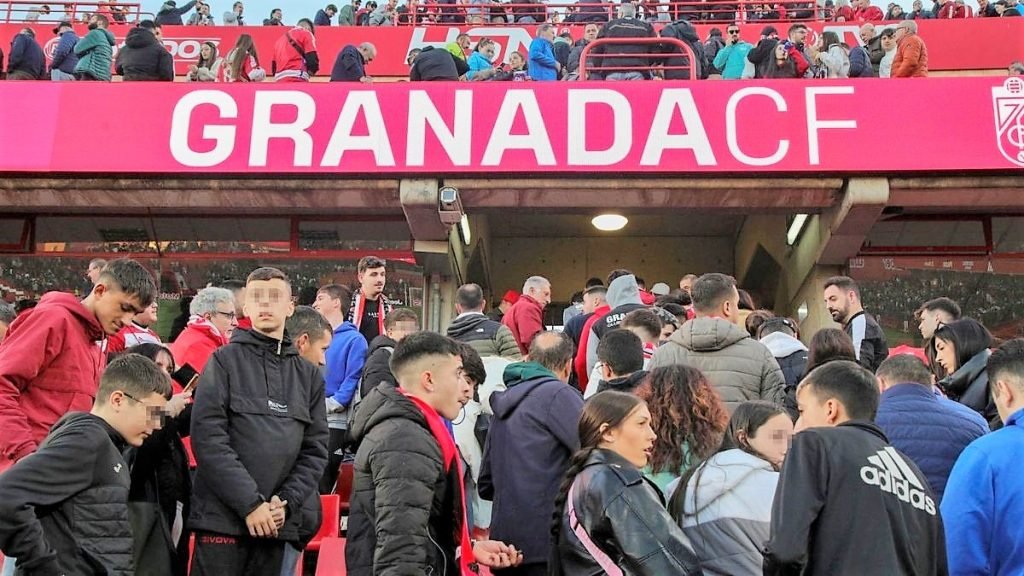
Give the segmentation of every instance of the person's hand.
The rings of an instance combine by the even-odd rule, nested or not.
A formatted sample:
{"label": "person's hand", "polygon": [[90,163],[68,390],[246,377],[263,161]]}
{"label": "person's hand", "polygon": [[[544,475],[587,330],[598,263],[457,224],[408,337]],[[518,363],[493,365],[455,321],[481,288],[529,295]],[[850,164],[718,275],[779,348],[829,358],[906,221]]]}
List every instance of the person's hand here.
{"label": "person's hand", "polygon": [[192,74],[196,73],[198,69],[197,65],[193,65],[195,64],[191,65],[190,65],[188,69],[190,74]]}
{"label": "person's hand", "polygon": [[374,81],[372,77],[366,76],[364,76],[360,78],[360,82],[370,84]]}
{"label": "person's hand", "polygon": [[517,566],[523,561],[523,554],[514,547],[499,541],[489,540],[477,541],[473,547],[473,552],[476,562],[490,568],[505,568]]}
{"label": "person's hand", "polygon": [[192,396],[192,390],[174,396],[168,401],[165,407],[165,410],[169,417],[174,418],[176,417],[184,410]]}
{"label": "person's hand", "polygon": [[284,525],[286,518],[286,509],[288,502],[281,500],[276,494],[271,498],[270,507],[274,520],[276,528],[279,529]]}
{"label": "person's hand", "polygon": [[278,530],[275,522],[275,518],[269,502],[264,502],[246,516],[246,524],[250,534],[253,537],[276,537]]}

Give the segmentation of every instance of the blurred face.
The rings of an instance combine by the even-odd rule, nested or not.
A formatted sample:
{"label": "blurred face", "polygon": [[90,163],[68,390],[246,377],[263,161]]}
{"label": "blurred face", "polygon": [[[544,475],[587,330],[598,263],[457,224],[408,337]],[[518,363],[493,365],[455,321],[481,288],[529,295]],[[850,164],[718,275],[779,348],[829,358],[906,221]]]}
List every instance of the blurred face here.
{"label": "blurred face", "polygon": [[374,299],[383,291],[386,281],[386,272],[383,266],[378,268],[370,268],[363,272],[358,274],[358,279],[363,293],[367,298]]}
{"label": "blurred face", "polygon": [[551,287],[549,283],[540,288],[530,288],[529,295],[536,300],[543,306],[547,306],[551,301]]}
{"label": "blurred face", "polygon": [[517,52],[510,55],[509,60],[510,65],[513,69],[517,70],[521,70],[525,65],[525,61],[523,57]]}
{"label": "blurred face", "polygon": [[639,469],[647,465],[657,437],[651,426],[651,416],[646,404],[640,404],[615,428],[608,428],[603,434],[600,447],[614,451]]}
{"label": "blurred face", "polygon": [[325,330],[316,341],[312,339],[310,334],[303,334],[296,342],[297,348],[301,357],[317,366],[325,366],[325,354],[331,343],[333,335],[330,331]]}
{"label": "blurred face", "polygon": [[285,323],[294,311],[290,287],[288,283],[280,279],[254,280],[247,284],[245,311],[252,321],[254,329],[268,336],[279,338],[283,336]]}
{"label": "blurred face", "polygon": [[842,290],[837,286],[829,286],[824,292],[824,298],[826,306],[831,316],[835,322],[844,323],[847,319],[850,307],[850,298],[849,293]]}
{"label": "blurred face", "polygon": [[387,330],[387,335],[398,343],[407,336],[419,330],[419,327],[416,322],[410,321],[400,321],[395,323],[392,327]]}
{"label": "blurred face", "polygon": [[113,413],[110,423],[125,440],[129,444],[136,447],[141,446],[145,440],[155,431],[160,429],[167,400],[162,396],[154,392],[143,398],[133,398],[123,391],[116,391],[111,394],[108,402]]}
{"label": "blurred face", "polygon": [[204,315],[217,329],[225,338],[230,338],[235,328],[238,324],[238,318],[233,303],[227,302],[217,302],[215,308],[215,310]]}
{"label": "blurred face", "polygon": [[159,352],[156,357],[155,362],[159,367],[170,375],[174,373],[174,362],[171,353],[165,350]]}
{"label": "blurred face", "polygon": [[138,295],[128,295],[119,288],[115,288],[113,283],[109,282],[110,286],[100,282],[93,288],[94,306],[94,311],[97,319],[107,334],[111,335],[115,334],[131,321],[134,316],[144,310]]}
{"label": "blurred face", "polygon": [[158,314],[159,304],[155,300],[150,306],[145,309],[142,313],[138,314],[134,317],[134,321],[138,324],[147,327],[157,323],[158,319]]}
{"label": "blurred face", "polygon": [[449,420],[455,420],[461,411],[463,406],[472,399],[472,385],[465,376],[462,366],[462,360],[460,356],[438,357],[424,375],[432,406],[445,418]]}
{"label": "blurred face", "polygon": [[794,425],[789,416],[785,414],[779,414],[771,418],[755,431],[754,435],[746,439],[753,449],[776,468],[780,468],[788,450],[794,430]]}
{"label": "blurred face", "polygon": [[957,369],[956,351],[953,343],[949,341],[938,338],[935,340],[936,362],[943,367],[948,374],[954,373]]}
{"label": "blurred face", "polygon": [[592,41],[598,37],[599,31],[598,25],[590,24],[585,27],[584,35],[584,39],[588,41]]}

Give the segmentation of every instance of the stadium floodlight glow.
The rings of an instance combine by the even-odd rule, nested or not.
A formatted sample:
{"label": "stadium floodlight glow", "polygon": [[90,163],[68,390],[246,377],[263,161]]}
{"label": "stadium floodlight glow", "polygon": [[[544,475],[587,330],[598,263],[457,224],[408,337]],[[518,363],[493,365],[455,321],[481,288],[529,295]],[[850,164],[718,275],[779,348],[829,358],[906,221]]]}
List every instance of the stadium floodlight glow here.
{"label": "stadium floodlight glow", "polygon": [[794,245],[799,238],[809,217],[808,214],[796,214],[791,221],[787,233],[787,244],[791,246]]}
{"label": "stadium floodlight glow", "polygon": [[624,216],[617,214],[602,214],[593,218],[592,221],[593,226],[599,230],[604,231],[618,231],[625,227],[629,220]]}

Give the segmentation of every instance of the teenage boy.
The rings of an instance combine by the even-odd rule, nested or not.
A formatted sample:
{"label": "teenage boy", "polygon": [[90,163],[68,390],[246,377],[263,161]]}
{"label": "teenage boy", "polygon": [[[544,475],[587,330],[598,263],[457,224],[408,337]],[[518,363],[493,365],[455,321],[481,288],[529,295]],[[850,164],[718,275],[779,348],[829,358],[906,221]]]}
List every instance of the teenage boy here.
{"label": "teenage boy", "polygon": [[893,448],[882,431],[873,423],[879,403],[880,390],[873,374],[852,361],[834,361],[814,369],[797,388],[797,400],[800,416],[796,423],[796,433],[781,470],[773,504],[770,537],[764,548],[764,576],[800,574],[808,576],[842,574],[918,574],[943,575],[948,573],[943,527],[938,514],[938,502],[926,479],[912,460]]}
{"label": "teenage boy", "polygon": [[133,260],[118,258],[104,267],[87,297],[80,301],[70,294],[59,292],[46,293],[35,308],[21,315],[11,324],[9,332],[0,347],[0,470],[34,452],[56,421],[70,411],[89,411],[95,398],[105,363],[104,356],[97,342],[116,333],[150,305],[156,292],[156,285],[150,272]]}
{"label": "teenage boy", "polygon": [[323,382],[317,367],[302,358],[285,332],[286,320],[293,312],[291,285],[282,271],[265,267],[252,271],[247,280],[245,310],[253,322],[253,330],[236,332],[230,344],[216,350],[207,364],[195,393],[191,432],[197,464],[190,523],[197,536],[191,572],[194,576],[279,576],[287,542],[298,543],[304,515],[301,505],[314,493],[327,459],[327,432]]}
{"label": "teenage boy", "polygon": [[332,329],[326,319],[313,308],[309,306],[296,306],[294,313],[288,319],[286,323],[286,331],[298,351],[300,356],[316,366],[323,367],[325,363],[325,355],[332,341]]}
{"label": "teenage boy", "polygon": [[382,259],[372,256],[361,258],[357,267],[357,278],[361,288],[354,294],[347,318],[357,327],[368,343],[373,341],[377,336],[385,332],[384,325],[386,314],[390,313],[392,306],[383,293],[386,282],[386,262]]}
{"label": "teenage boy", "polygon": [[121,455],[128,445],[139,447],[148,436],[161,427],[161,416],[172,387],[167,373],[149,359],[137,354],[127,354],[112,361],[103,375],[90,413],[72,412],[60,419],[33,455],[23,459],[0,476],[0,551],[17,560],[19,574],[44,575],[72,574],[82,576],[113,574],[132,574],[133,540],[128,516],[129,466]]}
{"label": "teenage boy", "polygon": [[376,574],[434,574],[441,576],[470,573],[472,562],[498,569],[519,565],[523,556],[513,547],[497,541],[471,542],[468,530],[461,463],[455,441],[444,420],[455,420],[474,392],[463,373],[460,344],[450,338],[431,332],[416,332],[399,341],[389,362],[400,387],[378,386],[363,401],[352,427],[353,440],[358,443],[346,555],[347,571],[352,576],[368,576]]}

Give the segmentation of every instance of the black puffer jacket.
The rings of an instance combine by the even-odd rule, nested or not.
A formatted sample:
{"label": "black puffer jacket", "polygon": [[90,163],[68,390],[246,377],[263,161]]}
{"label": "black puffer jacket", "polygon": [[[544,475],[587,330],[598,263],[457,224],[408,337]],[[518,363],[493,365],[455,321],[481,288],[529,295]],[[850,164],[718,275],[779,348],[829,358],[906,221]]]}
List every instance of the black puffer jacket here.
{"label": "black puffer jacket", "polygon": [[398,387],[397,382],[390,368],[389,361],[397,343],[386,335],[382,334],[373,339],[369,346],[360,381],[360,398],[366,398],[374,387],[382,383],[386,383],[393,387]]}
{"label": "black puffer jacket", "polygon": [[[700,41],[695,28],[686,20],[679,20],[663,28],[661,32],[662,37],[678,39],[687,44],[695,54],[695,61],[692,65],[692,72],[695,79],[706,79],[710,73],[710,64],[705,54],[704,46]],[[676,55],[665,59],[664,64],[670,67],[686,66],[690,64],[688,55],[681,52],[678,48],[671,46],[662,46],[662,52]],[[690,69],[665,69],[665,80],[690,79],[691,75]]]}
{"label": "black puffer jacket", "polygon": [[289,503],[289,512],[278,539],[298,542],[302,514],[295,513],[316,489],[327,462],[328,432],[324,394],[325,386],[318,367],[301,358],[287,336],[280,341],[253,330],[237,330],[229,344],[215,351],[206,365],[196,390],[191,425],[192,445],[198,466],[194,481],[190,525],[191,529],[231,535],[248,535],[245,517],[275,494]]}
{"label": "black puffer jacket", "polygon": [[121,456],[126,444],[121,436],[101,418],[88,413],[72,412],[57,422],[37,452],[0,475],[0,540],[4,553],[17,559],[19,574],[45,574],[133,576],[132,537],[128,514],[128,499],[130,480],[128,465]]}
{"label": "black puffer jacket", "polygon": [[939,386],[947,393],[950,398],[976,411],[988,421],[991,429],[995,430],[1001,427],[1002,423],[995,405],[991,397],[988,376],[986,369],[988,359],[991,354],[989,350],[983,350],[972,358],[951,375],[939,382]]}
{"label": "black puffer jacket", "polygon": [[174,81],[173,58],[163,45],[152,32],[143,28],[134,28],[129,31],[125,41],[125,46],[118,52],[115,64],[116,73],[123,76],[125,81]]}
{"label": "black puffer jacket", "polygon": [[[410,81],[458,81],[461,75],[465,73],[460,67],[456,58],[445,49],[428,46],[417,55],[410,72]],[[469,67],[462,62],[467,71]]]}
{"label": "black puffer jacket", "polygon": [[[597,46],[589,53],[595,56],[591,60],[590,64],[596,67],[633,68],[600,71],[600,75],[606,77],[609,73],[624,72],[639,72],[648,77],[654,59],[644,56],[629,57],[630,54],[648,54],[656,51],[656,47],[649,44],[617,44],[606,46]],[[599,39],[606,38],[653,38],[657,36],[652,25],[645,21],[634,18],[619,18],[611,21],[602,28],[598,36]],[[627,55],[599,58],[601,54],[608,55]]]}
{"label": "black puffer jacket", "polygon": [[[412,401],[396,388],[378,385],[363,401],[349,430],[357,446],[346,550],[347,573],[352,576],[370,576],[380,574],[431,574],[435,576],[458,576],[459,567],[456,561],[455,518],[460,496],[456,466],[445,474],[440,446],[430,431],[425,417]],[[386,539],[378,540],[377,534],[387,535]]]}
{"label": "black puffer jacket", "polygon": [[[582,471],[577,475],[574,499],[576,517],[591,539],[604,552],[627,574],[634,576],[655,576],[701,574],[699,563],[687,539],[666,510],[660,492],[638,469],[616,453],[598,448],[593,451]],[[588,576],[602,573],[599,566],[570,528],[568,503],[564,510],[558,548],[562,574],[566,576]]]}

